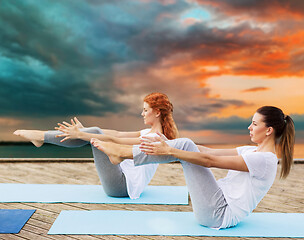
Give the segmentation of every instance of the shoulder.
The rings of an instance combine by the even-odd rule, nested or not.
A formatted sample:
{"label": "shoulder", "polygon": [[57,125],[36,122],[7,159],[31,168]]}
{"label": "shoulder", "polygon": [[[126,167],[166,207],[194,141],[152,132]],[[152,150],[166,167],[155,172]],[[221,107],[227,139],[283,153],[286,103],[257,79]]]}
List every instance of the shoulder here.
{"label": "shoulder", "polygon": [[146,135],[152,130],[149,128],[145,129],[144,129],[140,131],[140,135],[142,136],[145,135]]}
{"label": "shoulder", "polygon": [[251,146],[247,145],[249,146],[245,146],[237,147],[236,149],[238,153],[238,155],[241,155],[247,153],[251,153],[255,151],[256,149],[257,151],[257,147],[255,146]]}
{"label": "shoulder", "polygon": [[255,149],[249,149],[246,151],[242,151],[240,155],[244,156],[242,157],[248,159],[252,161],[255,160],[256,162],[261,161],[263,161],[268,162],[268,161],[277,163],[278,159],[276,155],[270,152],[256,152]]}
{"label": "shoulder", "polygon": [[258,178],[266,178],[270,177],[276,173],[278,159],[277,159],[276,155],[270,152],[252,152],[248,153],[249,152],[242,154],[242,156],[247,166],[251,176],[254,176]]}

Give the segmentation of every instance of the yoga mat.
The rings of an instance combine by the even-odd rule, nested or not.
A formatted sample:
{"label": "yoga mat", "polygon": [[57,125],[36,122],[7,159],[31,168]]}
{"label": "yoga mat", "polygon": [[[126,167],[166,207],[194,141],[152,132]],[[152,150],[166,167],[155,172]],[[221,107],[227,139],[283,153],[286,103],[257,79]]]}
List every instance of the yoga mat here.
{"label": "yoga mat", "polygon": [[202,226],[197,223],[192,212],[174,212],[152,211],[126,211],[104,210],[96,210],[92,211],[62,211],[47,234],[88,234],[111,235],[156,235],[179,236],[212,236],[235,237],[285,237],[304,238],[304,213],[253,213],[236,226],[231,228],[218,230],[207,228]]}
{"label": "yoga mat", "polygon": [[127,197],[121,198],[110,197],[105,194],[101,185],[74,185],[52,184],[18,184],[2,183],[0,186],[0,192],[4,193],[6,194],[0,194],[0,202],[29,202],[52,203],[65,202],[78,203],[123,204],[179,204],[184,205],[188,204],[188,191],[186,186],[147,186],[142,194],[140,198],[133,200]]}
{"label": "yoga mat", "polygon": [[0,234],[6,233],[7,234],[12,234],[19,233],[20,231],[35,211],[35,210],[12,209],[0,209]]}

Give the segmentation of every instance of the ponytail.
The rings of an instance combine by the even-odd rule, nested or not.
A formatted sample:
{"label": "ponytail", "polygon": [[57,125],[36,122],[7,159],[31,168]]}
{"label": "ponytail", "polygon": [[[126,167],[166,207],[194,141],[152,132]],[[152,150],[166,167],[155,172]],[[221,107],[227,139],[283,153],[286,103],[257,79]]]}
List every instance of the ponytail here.
{"label": "ponytail", "polygon": [[163,132],[163,134],[170,140],[177,138],[178,138],[178,131],[175,122],[173,118],[172,113],[164,115],[161,119],[161,123]]}
{"label": "ponytail", "polygon": [[284,114],[282,110],[276,107],[270,106],[263,106],[256,111],[262,115],[263,115],[265,123],[267,127],[273,127],[275,134],[275,140],[280,139],[279,144],[277,146],[278,157],[282,158],[280,162],[282,166],[281,169],[280,178],[286,178],[290,171],[291,167],[293,163],[293,158],[295,138],[295,129],[293,119],[289,116]]}
{"label": "ponytail", "polygon": [[294,148],[295,138],[295,130],[294,123],[291,117],[287,116],[284,118],[285,124],[285,125],[278,147],[278,151],[279,155],[281,158],[281,165],[282,165],[281,169],[280,178],[284,178],[283,179],[287,177],[290,171],[293,161]]}

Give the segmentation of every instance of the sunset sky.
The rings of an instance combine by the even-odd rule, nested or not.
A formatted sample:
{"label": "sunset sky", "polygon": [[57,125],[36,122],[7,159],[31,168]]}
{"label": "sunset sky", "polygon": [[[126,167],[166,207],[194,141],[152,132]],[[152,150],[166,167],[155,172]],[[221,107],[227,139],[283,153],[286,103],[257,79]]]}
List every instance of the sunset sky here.
{"label": "sunset sky", "polygon": [[158,0],[24,0],[2,0],[0,4],[0,141],[20,141],[11,133],[16,129],[51,129],[59,122],[77,115],[85,126],[96,126],[121,130],[137,130],[145,128],[140,115],[143,97],[149,93],[159,91],[167,94],[174,105],[174,117],[182,136],[191,138],[199,143],[250,143],[247,128],[256,109],[263,105],[273,105],[282,108],[285,113],[291,115],[295,121],[297,142],[304,144],[304,1],[294,0]]}

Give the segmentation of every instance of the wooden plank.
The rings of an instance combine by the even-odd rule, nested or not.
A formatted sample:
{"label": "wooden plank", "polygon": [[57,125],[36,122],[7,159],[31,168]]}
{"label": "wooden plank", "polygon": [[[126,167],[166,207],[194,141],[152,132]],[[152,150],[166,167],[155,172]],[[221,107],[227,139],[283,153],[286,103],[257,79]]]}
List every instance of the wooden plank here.
{"label": "wooden plank", "polygon": [[[12,234],[0,235],[0,239],[70,239],[113,239],[117,240],[130,239],[154,239],[158,240],[163,239],[215,239],[210,237],[158,236],[102,236],[96,235],[92,236],[86,235],[46,235],[49,229],[60,212],[59,211],[72,209],[77,210],[129,210],[158,211],[191,211],[191,200],[189,205],[141,205],[119,204],[94,204],[72,203],[56,203],[52,204],[38,203],[0,203],[0,208],[38,209],[19,234]],[[44,184],[48,183],[69,184],[99,184],[99,179],[93,162],[83,163],[54,162],[28,163],[21,162],[15,163],[6,163],[0,162],[0,182],[23,183],[37,183]],[[293,168],[289,177],[285,180],[279,180],[278,176],[268,193],[255,210],[255,212],[303,212],[304,206],[304,191],[303,187],[304,181],[303,177],[304,171],[304,164],[296,164]],[[151,182],[152,185],[185,185],[185,181],[181,165],[179,164],[161,164]],[[217,179],[225,176],[228,171],[217,169],[211,169]],[[248,239],[252,240],[254,238],[233,238],[236,239]],[[217,239],[230,239],[222,237]],[[280,164],[277,171],[280,172]]]}
{"label": "wooden plank", "polygon": [[22,240],[26,239],[26,238],[19,236],[15,234],[1,234],[0,237],[1,240]]}

